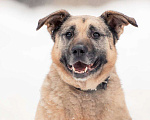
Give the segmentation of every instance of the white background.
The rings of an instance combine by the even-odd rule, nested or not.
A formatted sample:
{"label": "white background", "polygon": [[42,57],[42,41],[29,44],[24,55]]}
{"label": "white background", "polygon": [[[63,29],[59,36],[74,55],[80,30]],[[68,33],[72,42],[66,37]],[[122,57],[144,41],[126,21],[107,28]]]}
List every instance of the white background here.
{"label": "white background", "polygon": [[80,15],[85,14],[89,15],[100,16],[104,11],[109,10],[115,10],[123,13],[127,15],[135,18],[139,26],[140,27],[136,28],[130,25],[125,28],[124,32],[121,37],[116,46],[118,51],[118,58],[116,66],[117,68],[117,72],[121,80],[121,82],[125,92],[126,101],[131,115],[134,120],[150,120],[150,52],[150,1],[116,1],[105,5],[100,7],[78,6],[80,7],[64,6],[56,6],[50,5],[33,8],[32,9],[26,6],[16,2],[12,1],[4,1],[0,0],[0,120],[33,120],[35,115],[36,108],[40,97],[40,88],[45,77],[48,72],[51,62],[50,50],[52,49],[53,43],[48,32],[47,31],[45,26],[38,31],[36,31],[37,23],[39,19],[59,9],[65,9],[69,11],[72,15]]}

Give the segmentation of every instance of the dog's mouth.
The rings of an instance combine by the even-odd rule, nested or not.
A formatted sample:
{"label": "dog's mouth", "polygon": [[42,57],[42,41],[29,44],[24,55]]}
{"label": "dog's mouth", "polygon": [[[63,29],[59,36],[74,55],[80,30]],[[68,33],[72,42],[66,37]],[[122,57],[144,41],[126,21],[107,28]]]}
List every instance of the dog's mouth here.
{"label": "dog's mouth", "polygon": [[78,78],[82,78],[87,77],[90,73],[95,72],[101,67],[101,62],[99,58],[97,58],[94,63],[90,64],[86,64],[80,61],[78,61],[72,65],[67,64],[67,67],[70,72],[73,73],[74,77]]}

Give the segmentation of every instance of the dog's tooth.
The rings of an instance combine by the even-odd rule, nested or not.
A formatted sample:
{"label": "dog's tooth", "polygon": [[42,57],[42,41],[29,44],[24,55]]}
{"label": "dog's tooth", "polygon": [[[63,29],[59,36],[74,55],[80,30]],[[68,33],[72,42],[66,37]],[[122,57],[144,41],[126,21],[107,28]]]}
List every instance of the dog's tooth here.
{"label": "dog's tooth", "polygon": [[87,72],[88,67],[86,67],[84,72]]}
{"label": "dog's tooth", "polygon": [[75,73],[75,70],[74,65],[72,68]]}

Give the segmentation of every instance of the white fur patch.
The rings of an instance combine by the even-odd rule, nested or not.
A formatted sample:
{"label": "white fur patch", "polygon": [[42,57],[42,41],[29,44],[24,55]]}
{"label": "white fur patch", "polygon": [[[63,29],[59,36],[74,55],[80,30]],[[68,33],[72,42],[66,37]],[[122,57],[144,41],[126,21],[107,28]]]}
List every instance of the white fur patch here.
{"label": "white fur patch", "polygon": [[74,77],[75,80],[80,81],[86,81],[88,79],[86,78],[76,78]]}

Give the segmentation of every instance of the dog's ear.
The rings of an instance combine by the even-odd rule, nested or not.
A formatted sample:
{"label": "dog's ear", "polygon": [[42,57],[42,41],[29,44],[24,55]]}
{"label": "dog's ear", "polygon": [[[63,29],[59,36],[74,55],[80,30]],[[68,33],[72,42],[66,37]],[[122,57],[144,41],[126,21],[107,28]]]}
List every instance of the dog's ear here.
{"label": "dog's ear", "polygon": [[124,28],[125,25],[126,27],[129,23],[136,27],[138,27],[138,26],[134,18],[129,17],[121,13],[113,11],[108,11],[104,12],[101,16],[101,18],[103,18],[105,22],[109,27],[111,31],[112,31],[116,38],[114,38],[118,40],[120,36],[123,32]]}
{"label": "dog's ear", "polygon": [[55,12],[39,20],[38,25],[36,29],[37,30],[39,30],[44,24],[47,25],[47,28],[52,37],[52,39],[55,32],[56,32],[67,18],[71,16],[70,15],[66,10],[59,10]]}

